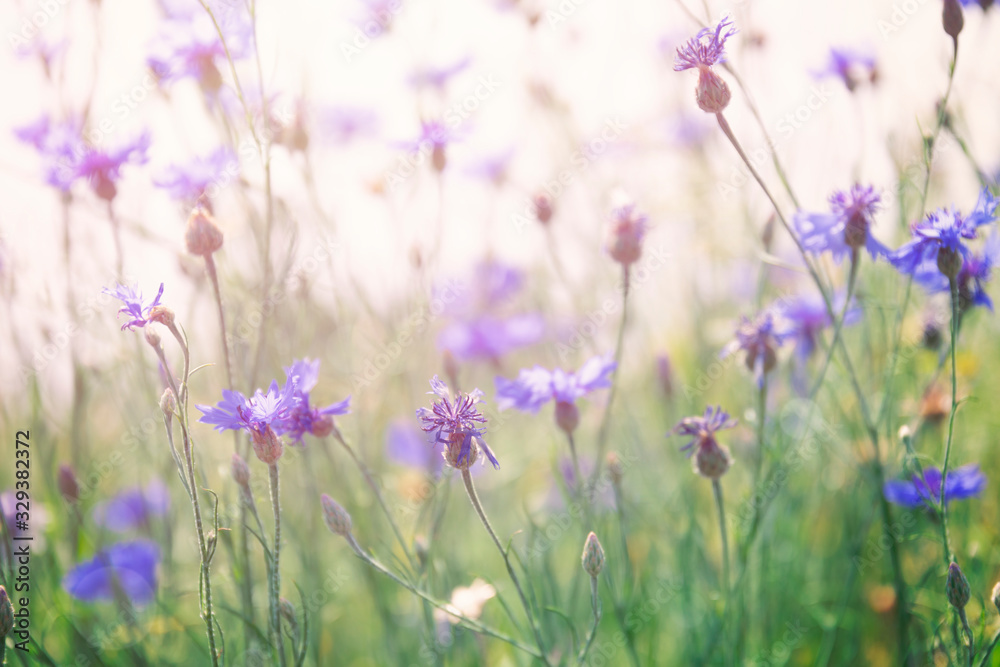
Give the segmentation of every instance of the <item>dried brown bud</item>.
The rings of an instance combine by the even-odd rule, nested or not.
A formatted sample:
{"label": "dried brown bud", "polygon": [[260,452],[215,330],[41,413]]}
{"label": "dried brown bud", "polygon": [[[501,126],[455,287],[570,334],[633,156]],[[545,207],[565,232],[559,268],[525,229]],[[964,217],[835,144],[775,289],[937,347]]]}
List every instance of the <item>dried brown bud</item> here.
{"label": "dried brown bud", "polygon": [[204,256],[210,255],[220,249],[223,243],[223,235],[213,217],[202,207],[196,207],[191,213],[188,219],[185,235],[185,239],[188,252],[194,255]]}

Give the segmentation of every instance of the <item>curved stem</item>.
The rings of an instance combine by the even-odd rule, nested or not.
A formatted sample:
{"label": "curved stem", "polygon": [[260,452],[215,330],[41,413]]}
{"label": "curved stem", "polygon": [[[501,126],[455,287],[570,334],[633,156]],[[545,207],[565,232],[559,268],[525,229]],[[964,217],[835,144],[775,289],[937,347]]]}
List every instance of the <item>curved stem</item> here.
{"label": "curved stem", "polygon": [[462,471],[462,477],[468,495],[482,523],[492,539],[503,559],[509,576],[514,584],[519,596],[535,638],[542,660],[546,665],[550,664],[546,655],[546,649],[529,603],[519,580],[513,568],[507,553],[492,527],[478,497],[469,471],[466,469]]}
{"label": "curved stem", "polygon": [[279,656],[279,662],[282,667],[286,666],[286,659],[284,648],[283,634],[281,629],[279,600],[280,596],[280,556],[281,534],[280,499],[279,473],[277,463],[269,464],[270,492],[275,524],[274,533],[274,546],[272,554],[272,567],[271,614],[271,620],[276,640],[276,646]]}

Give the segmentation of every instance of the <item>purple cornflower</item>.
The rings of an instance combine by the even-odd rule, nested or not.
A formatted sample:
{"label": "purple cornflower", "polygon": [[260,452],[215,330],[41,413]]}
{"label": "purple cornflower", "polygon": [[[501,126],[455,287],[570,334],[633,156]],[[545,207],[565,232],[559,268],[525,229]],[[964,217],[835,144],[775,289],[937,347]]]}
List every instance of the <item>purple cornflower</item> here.
{"label": "purple cornflower", "polygon": [[467,56],[453,64],[441,67],[428,67],[419,69],[408,77],[408,83],[416,87],[421,87],[425,86],[437,89],[440,93],[444,89],[450,79],[467,68],[471,62],[471,58]]}
{"label": "purple cornflower", "polygon": [[939,209],[911,227],[914,239],[890,255],[890,261],[901,273],[913,275],[922,264],[934,262],[942,274],[949,278],[957,278],[964,260],[972,253],[963,241],[977,238],[979,227],[993,222],[996,218],[997,199],[984,187],[974,210],[967,217],[952,209]]}
{"label": "purple cornflower", "polygon": [[279,387],[276,381],[272,382],[266,395],[259,388],[249,400],[239,391],[223,390],[223,399],[215,406],[195,405],[204,415],[198,420],[202,423],[212,424],[217,431],[232,430],[244,430],[249,434],[257,457],[267,465],[274,465],[283,453],[283,444],[277,433],[283,428],[283,423],[297,403],[295,382],[289,382],[283,387]]}
{"label": "purple cornflower", "polygon": [[430,121],[421,121],[421,131],[419,136],[413,141],[402,142],[397,145],[411,152],[418,153],[429,149],[431,156],[431,161],[434,168],[438,172],[443,171],[447,163],[446,150],[448,144],[456,141],[458,137],[454,131],[440,121],[434,120]]}
{"label": "purple cornflower", "polygon": [[127,314],[131,319],[122,326],[122,330],[131,330],[144,327],[150,320],[151,312],[153,308],[158,306],[164,289],[164,285],[162,282],[153,301],[144,302],[142,295],[137,286],[126,286],[119,284],[112,290],[105,287],[102,292],[122,301],[125,305],[119,310],[119,314]]}
{"label": "purple cornflower", "polygon": [[210,186],[235,164],[236,157],[229,148],[221,147],[210,154],[196,157],[184,164],[174,164],[165,169],[161,177],[153,180],[155,185],[165,189],[173,199],[188,205],[192,206],[204,195]]}
{"label": "purple cornflower", "polygon": [[777,361],[776,350],[784,341],[788,334],[777,329],[773,312],[766,310],[752,320],[742,316],[735,339],[724,347],[720,356],[725,357],[742,349],[746,352],[745,365],[753,373],[758,386],[763,386],[764,375],[775,367]]}
{"label": "purple cornflower", "polygon": [[[832,324],[824,302],[821,296],[811,293],[783,301],[775,305],[774,310],[782,320],[781,333],[795,341],[795,352],[800,361],[804,361],[814,352],[819,332]],[[845,313],[844,326],[852,325],[860,320],[862,313],[860,308],[852,302]],[[844,300],[842,296],[834,300],[833,307],[835,313],[839,315]]]}
{"label": "purple cornflower", "polygon": [[73,179],[67,179],[67,174],[83,152],[80,123],[74,119],[56,123],[45,113],[33,122],[27,125],[15,128],[14,133],[19,140],[34,147],[42,158],[46,183],[64,192],[69,192]]}
{"label": "purple cornflower", "polygon": [[460,361],[481,360],[496,361],[515,349],[536,343],[543,337],[545,327],[541,316],[537,314],[524,314],[503,318],[497,318],[486,315],[448,325],[438,336],[439,347],[450,352]]}
{"label": "purple cornflower", "polygon": [[[924,470],[923,477],[914,475],[910,481],[900,480],[891,480],[884,483],[883,494],[888,501],[908,507],[918,507],[924,504],[937,506],[940,500],[941,486],[941,470],[932,467]],[[977,464],[971,464],[949,471],[944,490],[946,504],[952,500],[959,500],[978,496],[985,488],[987,480]]]}
{"label": "purple cornflower", "polygon": [[102,148],[87,146],[83,148],[77,160],[67,164],[61,175],[63,189],[68,190],[72,183],[79,179],[86,179],[97,196],[109,202],[113,200],[117,193],[116,181],[120,180],[122,167],[128,163],[143,164],[148,160],[147,153],[151,142],[149,132],[143,132],[141,135],[112,148]]}
{"label": "purple cornflower", "polygon": [[145,540],[119,543],[99,552],[91,560],[78,564],[63,578],[62,587],[73,597],[86,602],[115,599],[116,589],[124,593],[133,604],[146,604],[154,599],[157,587],[156,568],[160,558],[159,548],[155,543]]}
{"label": "purple cornflower", "polygon": [[317,114],[317,119],[316,123],[321,137],[324,137],[337,144],[345,144],[356,138],[374,134],[379,124],[378,116],[372,110],[356,107],[339,106],[321,109]]}
{"label": "purple cornflower", "polygon": [[880,199],[873,187],[856,184],[848,191],[837,191],[829,198],[831,213],[812,213],[800,211],[795,214],[793,222],[800,235],[804,249],[816,254],[829,251],[836,262],[841,262],[846,255],[855,253],[863,246],[875,260],[878,256],[888,257],[891,252],[871,235],[870,230]]}
{"label": "purple cornflower", "polygon": [[819,79],[834,76],[841,79],[849,91],[853,92],[861,82],[866,81],[874,82],[877,76],[876,61],[870,52],[841,47],[832,47],[829,52],[827,61],[823,67],[814,71],[813,76]]}
{"label": "purple cornflower", "polygon": [[556,422],[567,433],[574,431],[580,420],[576,400],[595,390],[610,387],[612,383],[611,375],[617,366],[611,355],[594,357],[584,363],[577,372],[567,372],[558,368],[551,371],[539,366],[529,369],[522,369],[514,381],[499,376],[495,378],[498,406],[501,410],[512,407],[525,412],[537,413],[541,406],[551,400],[556,401]]}
{"label": "purple cornflower", "polygon": [[738,422],[721,409],[721,405],[714,408],[708,406],[703,415],[683,418],[669,435],[677,435],[688,436],[692,439],[680,449],[695,455],[694,466],[697,473],[714,480],[721,477],[731,465],[732,458],[728,449],[717,442],[715,435],[718,431],[735,427]]}
{"label": "purple cornflower", "polygon": [[307,359],[295,360],[291,366],[285,368],[286,376],[286,386],[292,385],[291,400],[293,407],[279,420],[274,424],[275,430],[279,435],[287,435],[293,444],[302,444],[302,439],[305,433],[309,433],[318,438],[324,437],[333,431],[333,416],[349,414],[351,396],[339,402],[323,408],[310,407],[310,391],[317,385],[320,360],[311,361]]}
{"label": "purple cornflower", "polygon": [[727,17],[722,19],[714,29],[704,28],[685,44],[677,48],[675,59],[674,70],[678,72],[690,69],[698,69],[699,76],[696,92],[696,98],[699,108],[708,113],[721,113],[727,106],[731,98],[731,93],[726,83],[711,69],[715,64],[725,61],[725,41],[737,32],[730,19]]}
{"label": "purple cornflower", "polygon": [[[985,290],[985,283],[990,279],[992,268],[1000,259],[1000,235],[995,231],[987,240],[981,254],[973,252],[963,258],[963,263],[956,278],[962,310],[966,310],[975,306],[983,306],[993,311],[993,302]],[[915,280],[931,293],[950,293],[949,281],[940,271],[935,263],[926,262],[917,267],[913,275]]]}
{"label": "purple cornflower", "polygon": [[482,454],[487,457],[495,469],[499,468],[498,461],[482,437],[486,432],[486,419],[475,406],[482,401],[482,392],[477,389],[468,394],[460,392],[453,398],[448,387],[435,375],[430,382],[432,393],[438,397],[430,409],[422,407],[415,411],[431,444],[441,443],[445,445],[444,457],[447,463],[456,469],[467,470]]}
{"label": "purple cornflower", "polygon": [[418,468],[436,474],[440,469],[443,463],[443,446],[437,442],[434,447],[428,448],[427,439],[419,429],[413,425],[410,420],[397,420],[392,422],[386,430],[385,439],[385,451],[389,458],[402,465]]}
{"label": "purple cornflower", "polygon": [[137,487],[123,491],[110,500],[99,503],[93,508],[93,517],[96,524],[114,532],[125,532],[148,525],[152,517],[163,516],[169,511],[170,503],[169,491],[162,481],[154,480],[144,488]]}

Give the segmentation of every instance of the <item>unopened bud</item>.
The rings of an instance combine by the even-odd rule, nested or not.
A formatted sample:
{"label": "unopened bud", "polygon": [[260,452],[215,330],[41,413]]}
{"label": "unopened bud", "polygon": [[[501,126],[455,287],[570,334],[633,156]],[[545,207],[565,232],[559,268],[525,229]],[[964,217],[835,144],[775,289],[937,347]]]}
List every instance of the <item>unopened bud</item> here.
{"label": "unopened bud", "polygon": [[432,153],[432,164],[434,169],[439,173],[443,171],[447,162],[445,146],[436,144],[433,148]]}
{"label": "unopened bud", "polygon": [[276,463],[283,453],[283,445],[281,440],[271,427],[268,425],[262,433],[256,430],[251,431],[251,440],[255,454],[261,461],[270,466]]}
{"label": "unopened bud", "polygon": [[550,222],[553,214],[552,200],[549,196],[543,193],[539,193],[534,196],[532,201],[535,211],[536,218],[541,224],[546,225]]}
{"label": "unopened bud", "polygon": [[586,539],[582,554],[582,564],[583,568],[591,577],[596,578],[605,566],[605,556],[603,548],[594,532],[590,532]]}
{"label": "unopened bud", "polygon": [[952,280],[956,278],[961,270],[963,263],[963,259],[961,255],[958,251],[944,248],[939,249],[937,257],[937,266],[942,274]]}
{"label": "unopened bud", "polygon": [[323,415],[318,419],[314,420],[311,427],[311,434],[317,438],[323,438],[331,434],[334,429],[334,423],[333,418],[329,415]]}
{"label": "unopened bud", "polygon": [[164,306],[156,306],[150,309],[150,313],[148,319],[151,322],[157,322],[171,329],[174,326],[175,316],[174,312],[170,309]]}
{"label": "unopened bud", "polygon": [[352,521],[348,512],[328,495],[324,493],[321,497],[321,502],[325,521],[329,529],[335,534],[346,537],[351,533],[352,527]]}
{"label": "unopened bud", "polygon": [[65,464],[59,466],[58,477],[58,487],[60,492],[67,502],[73,504],[77,502],[79,498],[79,485],[73,468]]}
{"label": "unopened bud", "polygon": [[161,345],[161,336],[151,327],[144,327],[143,330],[145,339],[148,344],[155,349],[158,349]]}
{"label": "unopened bud", "polygon": [[175,413],[177,405],[177,400],[172,388],[167,387],[161,396],[159,403],[159,407],[165,416],[170,417]]}
{"label": "unopened bud", "polygon": [[234,453],[231,462],[231,471],[234,481],[242,488],[246,489],[249,487],[250,475],[250,470],[246,461],[238,454]]}
{"label": "unopened bud", "polygon": [[558,426],[567,434],[572,434],[579,424],[580,418],[579,410],[574,403],[565,401],[557,401],[555,409],[555,419]]}
{"label": "unopened bud", "polygon": [[611,480],[614,486],[618,487],[621,484],[623,476],[623,467],[616,451],[610,451],[607,455],[606,462]]}
{"label": "unopened bud", "polygon": [[944,31],[956,41],[964,26],[964,18],[962,8],[958,0],[944,0],[942,18]]}
{"label": "unopened bud", "polygon": [[697,473],[707,478],[715,480],[727,472],[732,463],[732,458],[728,449],[712,438],[708,438],[699,443],[694,459],[694,467]]}
{"label": "unopened bud", "polygon": [[642,240],[646,230],[647,216],[636,213],[634,205],[628,205],[617,209],[612,214],[612,224],[611,235],[608,245],[608,252],[614,260],[626,267],[639,260],[642,250]]}
{"label": "unopened bud", "polygon": [[696,90],[696,100],[699,107],[705,112],[717,114],[722,112],[729,104],[731,97],[731,92],[726,82],[717,75],[708,67],[699,67],[699,77]]}
{"label": "unopened bud", "polygon": [[279,599],[279,613],[282,619],[291,627],[293,634],[297,634],[298,623],[294,606],[290,601],[283,597]]}
{"label": "unopened bud", "polygon": [[185,236],[185,240],[188,252],[194,255],[203,256],[210,255],[220,249],[223,243],[223,234],[211,215],[201,207],[196,207],[189,216]]}
{"label": "unopened bud", "polygon": [[946,584],[946,596],[949,603],[958,610],[962,610],[970,600],[971,596],[971,591],[969,583],[967,579],[956,562],[952,562],[949,567]]}
{"label": "unopened bud", "polygon": [[13,609],[7,593],[4,587],[0,585],[0,640],[6,637],[11,631],[14,625],[14,618]]}

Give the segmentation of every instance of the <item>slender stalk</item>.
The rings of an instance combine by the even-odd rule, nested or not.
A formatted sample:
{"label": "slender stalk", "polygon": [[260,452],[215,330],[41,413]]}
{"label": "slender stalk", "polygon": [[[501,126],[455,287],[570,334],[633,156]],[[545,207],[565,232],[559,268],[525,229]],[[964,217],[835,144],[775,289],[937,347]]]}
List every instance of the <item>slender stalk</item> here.
{"label": "slender stalk", "polygon": [[939,510],[941,517],[941,527],[943,547],[943,553],[946,567],[951,563],[952,555],[948,534],[947,517],[947,507],[945,493],[946,481],[949,467],[955,416],[958,407],[957,394],[957,377],[956,356],[960,300],[957,282],[954,277],[950,279],[952,313],[950,351],[951,357],[951,408],[941,476],[941,482],[939,496]]}
{"label": "slender stalk", "polygon": [[279,601],[280,597],[280,556],[281,534],[280,498],[279,473],[277,463],[269,464],[270,492],[275,524],[274,531],[274,547],[272,553],[272,585],[270,605],[271,619],[276,640],[276,646],[279,656],[279,663],[284,667],[286,663],[283,635],[281,630]]}
{"label": "slender stalk", "polygon": [[107,205],[108,216],[112,229],[113,237],[116,253],[116,277],[123,277],[123,250],[121,238],[120,222],[115,214],[112,202],[108,200]]}
{"label": "slender stalk", "polygon": [[534,635],[543,663],[549,665],[546,649],[529,603],[519,580],[513,568],[507,553],[492,527],[478,497],[469,471],[466,469],[462,471],[462,475],[466,490],[471,502],[502,557],[509,575],[519,595],[521,602]]}
{"label": "slender stalk", "polygon": [[619,374],[623,352],[623,342],[627,321],[627,307],[630,288],[630,272],[629,265],[622,265],[622,318],[618,333],[614,355],[615,367],[612,373],[607,405],[604,412],[598,434],[596,460],[593,474],[591,478],[591,486],[596,487],[601,471],[610,423],[610,417],[617,388],[617,378]]}
{"label": "slender stalk", "polygon": [[[566,431],[575,477],[575,482],[573,492],[579,497],[582,493],[584,486],[584,481],[579,463],[577,451],[572,431]],[[589,498],[586,503],[589,508]]]}
{"label": "slender stalk", "polygon": [[990,642],[987,646],[979,662],[979,667],[986,667],[992,652],[1000,640],[1000,628],[994,634]]}
{"label": "slender stalk", "polygon": [[213,255],[208,253],[204,258],[207,272],[210,278],[216,303],[223,348],[227,381],[229,390],[235,389],[231,360],[226,329],[225,317],[218,277]]}
{"label": "slender stalk", "polygon": [[578,664],[583,665],[590,648],[597,633],[601,619],[602,613],[600,601],[598,593],[598,584],[597,577],[591,577],[592,609],[594,617],[594,621],[591,629],[588,635],[586,642],[577,659]]}
{"label": "slender stalk", "polygon": [[964,608],[957,611],[968,641],[967,653],[968,657],[968,666],[972,667],[974,662],[975,652],[975,642],[973,633],[968,622],[967,616]]}
{"label": "slender stalk", "polygon": [[756,429],[756,442],[758,450],[755,465],[754,480],[755,489],[759,481],[765,455],[765,448],[764,435],[767,400],[767,378],[765,374],[762,378],[758,394],[758,409]]}
{"label": "slender stalk", "polygon": [[[723,585],[725,605],[724,612],[725,621],[732,631],[731,623],[727,623],[731,613],[730,563],[727,531],[722,488],[719,479],[713,479],[713,490],[718,513],[718,517],[722,546]],[[732,651],[732,642],[726,642],[727,654]],[[728,664],[733,664],[731,653],[727,658]]]}

